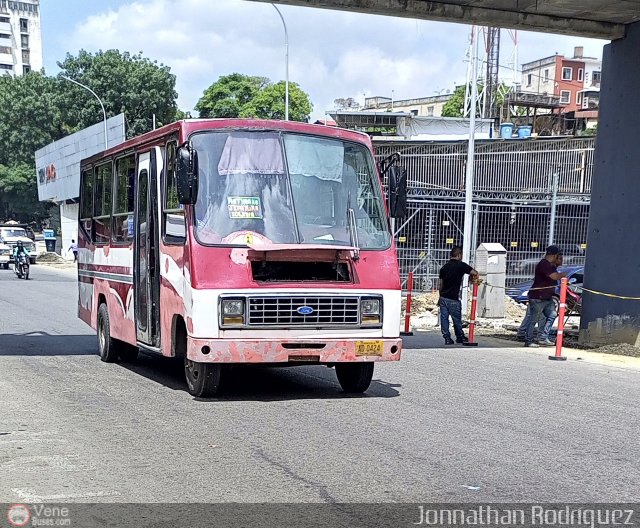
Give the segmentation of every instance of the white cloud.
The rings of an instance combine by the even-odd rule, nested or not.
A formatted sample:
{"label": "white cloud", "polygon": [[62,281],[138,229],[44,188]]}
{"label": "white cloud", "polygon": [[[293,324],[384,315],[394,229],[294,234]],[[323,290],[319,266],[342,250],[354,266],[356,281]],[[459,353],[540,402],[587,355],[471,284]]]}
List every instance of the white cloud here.
{"label": "white cloud", "polygon": [[[332,107],[334,98],[351,96],[362,100],[363,94],[391,96],[392,90],[396,99],[426,96],[464,81],[466,73],[465,55],[469,30],[468,26],[284,6],[279,6],[289,29],[290,79],[298,83],[310,96],[314,105],[314,117],[319,117]],[[235,72],[269,77],[273,81],[284,79],[284,35],[281,21],[271,5],[242,0],[140,0],[89,16],[74,28],[69,35],[61,35],[67,49],[74,54],[81,48],[91,51],[115,48],[132,52],[142,51],[145,56],[168,65],[176,75],[180,109],[192,109],[204,90],[220,76]],[[603,42],[530,33],[519,33],[519,64],[558,52],[570,55],[575,45],[584,45],[586,54],[600,56]],[[513,47],[505,30],[503,34],[502,64],[508,63]]]}

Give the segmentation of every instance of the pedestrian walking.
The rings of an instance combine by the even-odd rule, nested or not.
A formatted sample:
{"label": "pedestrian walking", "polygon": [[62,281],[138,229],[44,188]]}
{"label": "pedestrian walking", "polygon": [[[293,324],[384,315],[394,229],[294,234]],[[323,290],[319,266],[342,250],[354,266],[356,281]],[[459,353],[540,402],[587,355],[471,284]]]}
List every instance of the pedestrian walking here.
{"label": "pedestrian walking", "polygon": [[463,343],[468,342],[468,338],[464,334],[462,327],[462,308],[460,298],[460,291],[464,275],[469,274],[472,280],[477,279],[478,273],[469,265],[462,261],[462,248],[458,246],[454,246],[451,250],[450,255],[450,260],[440,269],[439,276],[439,290],[440,296],[439,300],[440,320],[442,334],[446,345],[452,345],[454,342],[451,336],[449,324],[449,317],[452,320],[457,343]]}
{"label": "pedestrian walking", "polygon": [[557,315],[553,298],[557,281],[566,276],[566,273],[557,272],[557,267],[562,261],[561,250],[556,246],[552,245],[547,248],[545,256],[537,265],[535,269],[533,285],[528,294],[529,302],[530,319],[528,323],[525,339],[525,347],[535,347],[539,345],[533,339],[535,325],[539,322],[540,327],[539,336],[539,344],[545,346],[552,346],[556,343],[551,340],[549,335],[554,321]]}
{"label": "pedestrian walking", "polygon": [[74,262],[77,262],[78,248],[77,244],[74,239],[72,239],[70,247],[69,246],[69,251],[72,251],[74,256]]}

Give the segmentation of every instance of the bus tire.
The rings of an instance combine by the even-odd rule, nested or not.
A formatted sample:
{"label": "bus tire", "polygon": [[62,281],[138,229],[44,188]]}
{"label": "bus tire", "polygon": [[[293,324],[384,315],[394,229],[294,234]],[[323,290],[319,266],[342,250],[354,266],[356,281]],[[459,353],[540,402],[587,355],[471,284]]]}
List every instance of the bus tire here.
{"label": "bus tire", "polygon": [[215,396],[218,391],[220,385],[221,371],[221,365],[212,363],[205,363],[190,361],[185,354],[184,359],[184,367],[185,377],[187,384],[188,392],[193,396],[203,398],[211,397]]}
{"label": "bus tire", "polygon": [[348,393],[363,393],[368,389],[372,380],[374,369],[374,362],[354,362],[352,363],[336,363],[335,366],[336,375],[343,390]]}
{"label": "bus tire", "polygon": [[99,353],[102,361],[107,362],[115,362],[118,358],[124,345],[126,344],[111,337],[110,332],[110,324],[108,311],[106,303],[102,303],[99,307],[97,321],[97,333]]}

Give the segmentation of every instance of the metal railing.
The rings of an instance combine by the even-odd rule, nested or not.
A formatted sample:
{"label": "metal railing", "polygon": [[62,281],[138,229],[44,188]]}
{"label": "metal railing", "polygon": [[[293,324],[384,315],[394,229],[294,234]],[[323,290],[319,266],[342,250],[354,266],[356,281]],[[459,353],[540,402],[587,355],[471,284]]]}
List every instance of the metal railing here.
{"label": "metal railing", "polygon": [[[529,141],[487,141],[478,143],[475,161],[476,165],[474,188],[472,248],[472,263],[477,246],[484,242],[498,242],[507,249],[507,285],[531,279],[533,270],[548,244],[553,242],[564,250],[564,265],[580,265],[584,263],[593,165],[594,138],[579,138]],[[396,223],[396,240],[403,284],[409,273],[413,271],[416,291],[426,291],[436,288],[439,269],[448,260],[451,247],[462,243],[464,219],[464,180],[466,156],[466,143],[451,143],[381,142],[376,145],[376,154],[381,158],[398,151],[402,156],[401,164],[408,170],[409,204],[407,217]]]}

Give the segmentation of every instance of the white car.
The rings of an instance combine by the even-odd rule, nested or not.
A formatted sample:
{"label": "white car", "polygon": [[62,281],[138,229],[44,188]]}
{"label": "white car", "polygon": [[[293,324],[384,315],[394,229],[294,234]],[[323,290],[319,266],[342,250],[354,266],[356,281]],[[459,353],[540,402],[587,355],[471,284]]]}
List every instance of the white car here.
{"label": "white car", "polygon": [[0,264],[4,269],[8,269],[11,256],[12,248],[6,244],[0,243]]}
{"label": "white car", "polygon": [[31,265],[36,263],[36,246],[34,241],[28,237],[25,229],[18,225],[13,225],[8,223],[6,224],[0,225],[0,242],[10,247],[11,250],[10,261],[12,261],[12,249],[16,246],[18,241],[22,241],[24,247],[29,252]]}

